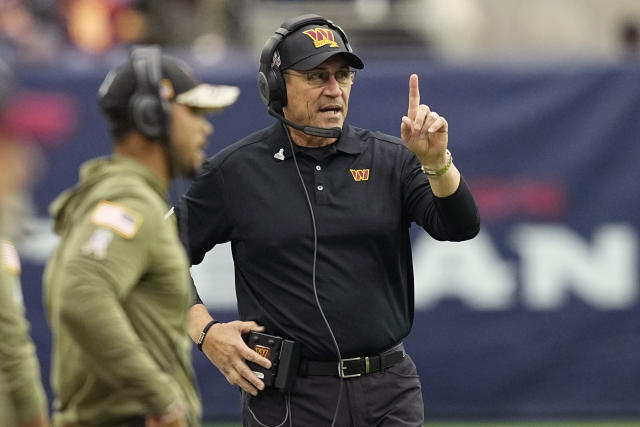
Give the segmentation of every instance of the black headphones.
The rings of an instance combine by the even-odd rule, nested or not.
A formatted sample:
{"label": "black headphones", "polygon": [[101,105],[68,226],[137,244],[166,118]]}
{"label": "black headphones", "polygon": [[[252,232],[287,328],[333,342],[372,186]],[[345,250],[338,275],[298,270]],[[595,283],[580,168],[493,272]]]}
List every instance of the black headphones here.
{"label": "black headphones", "polygon": [[170,109],[170,103],[160,95],[160,82],[162,77],[161,54],[160,48],[156,46],[135,47],[131,53],[131,61],[136,78],[136,89],[129,102],[129,114],[137,130],[149,139],[159,141],[163,143],[168,143],[168,120]]}
{"label": "black headphones", "polygon": [[321,25],[325,25],[337,31],[341,37],[348,52],[353,52],[346,35],[342,29],[331,21],[316,14],[306,14],[301,16],[289,19],[283,23],[267,41],[264,46],[260,58],[260,67],[257,79],[257,83],[260,96],[264,104],[277,112],[282,112],[282,107],[286,106],[287,102],[286,86],[280,68],[280,61],[277,49],[284,39],[290,34],[305,26],[314,24]]}

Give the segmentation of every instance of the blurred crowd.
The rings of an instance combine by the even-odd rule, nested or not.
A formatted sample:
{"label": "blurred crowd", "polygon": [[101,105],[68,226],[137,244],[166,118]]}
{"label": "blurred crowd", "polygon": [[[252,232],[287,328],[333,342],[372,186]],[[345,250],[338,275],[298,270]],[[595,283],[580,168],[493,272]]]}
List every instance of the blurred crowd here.
{"label": "blurred crowd", "polygon": [[155,43],[170,47],[181,47],[216,41],[222,39],[232,43],[239,39],[239,33],[228,29],[236,27],[237,17],[245,1],[219,0],[0,0],[0,54],[3,59],[16,63],[45,63],[57,60],[63,52],[71,50],[90,55],[103,55],[120,46],[142,43]]}
{"label": "blurred crowd", "polygon": [[0,57],[9,63],[20,64],[74,63],[67,57],[86,58],[88,63],[134,44],[155,43],[167,49],[189,50],[202,64],[210,64],[231,51],[258,51],[268,30],[286,16],[312,12],[336,19],[341,18],[352,37],[352,44],[361,49],[373,49],[380,54],[401,50],[423,56],[479,60],[510,56],[528,59],[533,57],[586,58],[637,59],[640,55],[639,41],[640,5],[632,0],[587,0],[580,2],[569,0],[531,2],[490,0],[353,0],[346,1],[278,0],[0,0]]}

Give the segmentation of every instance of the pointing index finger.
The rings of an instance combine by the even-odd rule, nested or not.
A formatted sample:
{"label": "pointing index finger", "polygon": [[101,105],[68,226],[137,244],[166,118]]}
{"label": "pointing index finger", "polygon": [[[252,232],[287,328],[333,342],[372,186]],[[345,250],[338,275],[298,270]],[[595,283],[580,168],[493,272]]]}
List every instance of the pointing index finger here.
{"label": "pointing index finger", "polygon": [[417,74],[411,74],[409,82],[409,97],[408,116],[411,121],[415,120],[416,115],[420,102],[419,83]]}

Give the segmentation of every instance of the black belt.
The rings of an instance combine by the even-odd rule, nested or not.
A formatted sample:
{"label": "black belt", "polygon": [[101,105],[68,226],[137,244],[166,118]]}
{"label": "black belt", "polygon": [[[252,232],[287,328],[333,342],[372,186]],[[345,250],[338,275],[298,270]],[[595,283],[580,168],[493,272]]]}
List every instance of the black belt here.
{"label": "black belt", "polygon": [[401,343],[377,355],[342,359],[338,361],[316,361],[303,359],[300,364],[299,375],[304,376],[337,376],[343,378],[347,378],[356,377],[380,371],[388,368],[401,361],[406,354],[402,343]]}

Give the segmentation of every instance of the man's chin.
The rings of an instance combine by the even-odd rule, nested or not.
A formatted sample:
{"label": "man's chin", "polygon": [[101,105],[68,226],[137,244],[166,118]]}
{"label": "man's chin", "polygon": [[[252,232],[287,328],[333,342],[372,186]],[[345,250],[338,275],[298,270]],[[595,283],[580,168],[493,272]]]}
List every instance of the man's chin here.
{"label": "man's chin", "polygon": [[325,128],[333,128],[337,127],[342,128],[344,121],[342,120],[333,120],[329,121],[325,121],[320,125],[316,127]]}
{"label": "man's chin", "polygon": [[183,174],[183,178],[189,179],[193,179],[196,177],[197,173],[197,169],[193,168],[189,168],[191,169],[185,171]]}
{"label": "man's chin", "polygon": [[184,178],[190,179],[194,179],[197,175],[202,165],[202,162],[193,162],[195,163],[184,168],[185,169],[183,175]]}
{"label": "man's chin", "polygon": [[171,179],[178,179],[182,178],[187,179],[194,179],[196,176],[201,166],[189,165],[184,165],[184,164],[174,169],[175,171]]}

